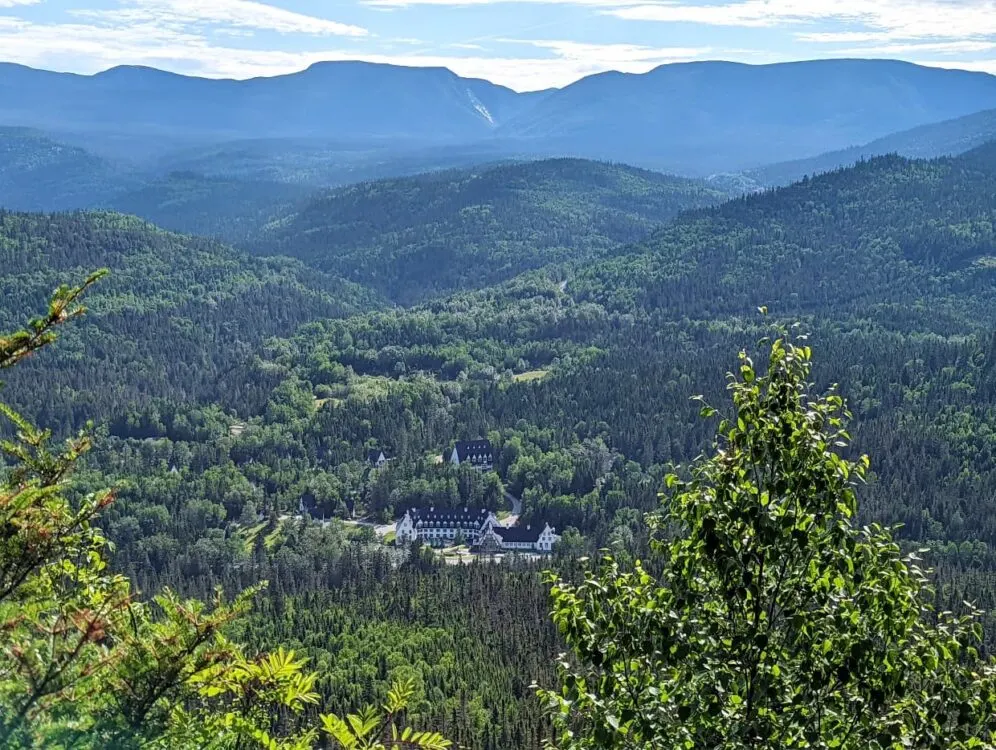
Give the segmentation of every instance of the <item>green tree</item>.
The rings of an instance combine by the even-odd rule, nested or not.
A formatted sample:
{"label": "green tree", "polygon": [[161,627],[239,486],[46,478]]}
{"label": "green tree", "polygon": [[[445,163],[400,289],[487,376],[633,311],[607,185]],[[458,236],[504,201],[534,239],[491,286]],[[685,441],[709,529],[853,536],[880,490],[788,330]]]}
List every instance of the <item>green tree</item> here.
{"label": "green tree", "polygon": [[333,714],[322,716],[322,726],[341,750],[406,750],[410,748],[420,748],[424,750],[445,750],[451,746],[450,742],[437,733],[416,731],[409,727],[399,726],[398,718],[406,709],[415,692],[415,681],[410,677],[397,682],[388,693],[387,700],[382,709],[368,705],[360,714],[350,714],[344,720]]}
{"label": "green tree", "polygon": [[[996,746],[996,671],[975,650],[982,636],[977,613],[934,612],[927,578],[914,555],[904,557],[886,528],[856,525],[856,489],[869,465],[866,457],[851,462],[839,454],[850,440],[844,426],[848,415],[838,394],[812,395],[809,347],[783,336],[771,343],[767,372],[761,375],[743,352],[738,374],[728,376],[735,413],[722,421],[712,455],[697,459],[686,482],[670,474],[662,511],[651,519],[655,530],[654,559],[627,571],[609,555],[577,585],[553,579],[554,618],[574,655],[562,658],[560,691],[541,691],[555,723],[557,748],[585,748],[938,748],[990,748]],[[703,417],[717,413],[703,405]]]}
{"label": "green tree", "polygon": [[[40,429],[5,404],[0,404],[0,414],[13,424],[14,437],[0,442],[6,464],[0,475],[0,747],[91,748],[267,748],[271,750],[305,750],[319,741],[319,730],[303,711],[319,699],[313,687],[318,675],[304,671],[305,661],[284,650],[252,658],[223,635],[228,625],[244,613],[256,589],[246,591],[229,604],[219,592],[211,608],[195,600],[184,601],[167,589],[150,602],[139,601],[127,578],[108,571],[108,544],[94,520],[114,498],[110,490],[70,500],[70,471],[91,445],[88,435],[78,434],[57,451],[50,447],[51,433]],[[44,317],[31,321],[25,329],[0,338],[0,370],[11,367],[55,340],[57,327],[85,312],[79,298],[102,274],[95,274],[78,287],[59,287]],[[373,708],[364,713],[362,722],[388,726],[399,738],[388,747],[443,749],[450,744],[439,735],[398,728],[397,717],[404,709],[408,694],[403,684],[392,692],[383,717]],[[318,716],[323,730],[341,744],[336,716]]]}

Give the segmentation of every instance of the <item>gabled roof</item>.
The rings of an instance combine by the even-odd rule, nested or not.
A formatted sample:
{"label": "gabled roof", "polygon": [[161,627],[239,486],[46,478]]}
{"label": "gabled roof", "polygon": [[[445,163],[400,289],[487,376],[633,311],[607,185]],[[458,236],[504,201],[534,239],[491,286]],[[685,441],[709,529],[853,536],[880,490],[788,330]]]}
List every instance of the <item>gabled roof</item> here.
{"label": "gabled roof", "polygon": [[529,526],[524,527],[495,527],[494,531],[502,538],[504,542],[535,543],[539,540],[540,535],[544,529],[543,527]]}
{"label": "gabled roof", "polygon": [[381,449],[371,449],[368,453],[368,462],[375,463],[380,460],[380,456],[383,454],[386,460],[387,457],[385,452]]}
{"label": "gabled roof", "polygon": [[408,511],[414,523],[446,525],[482,525],[489,515],[491,511],[465,508],[450,509],[434,507],[430,508],[413,508]]}
{"label": "gabled roof", "polygon": [[462,462],[476,456],[493,456],[493,449],[489,440],[485,439],[470,441],[459,441],[455,444],[458,460]]}

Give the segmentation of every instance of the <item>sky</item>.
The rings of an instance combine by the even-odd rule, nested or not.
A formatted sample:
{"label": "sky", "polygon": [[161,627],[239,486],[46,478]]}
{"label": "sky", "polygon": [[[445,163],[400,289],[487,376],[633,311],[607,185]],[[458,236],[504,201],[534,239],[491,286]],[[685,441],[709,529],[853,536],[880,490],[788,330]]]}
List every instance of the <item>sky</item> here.
{"label": "sky", "polygon": [[406,65],[447,67],[461,75],[488,79],[521,91],[563,86],[584,76],[607,70],[644,72],[664,63],[724,59],[756,64],[827,57],[882,57],[996,73],[996,0],[0,0],[0,60],[60,71],[91,73],[122,64],[144,65],[205,77],[245,78],[294,72],[318,61],[352,59]]}

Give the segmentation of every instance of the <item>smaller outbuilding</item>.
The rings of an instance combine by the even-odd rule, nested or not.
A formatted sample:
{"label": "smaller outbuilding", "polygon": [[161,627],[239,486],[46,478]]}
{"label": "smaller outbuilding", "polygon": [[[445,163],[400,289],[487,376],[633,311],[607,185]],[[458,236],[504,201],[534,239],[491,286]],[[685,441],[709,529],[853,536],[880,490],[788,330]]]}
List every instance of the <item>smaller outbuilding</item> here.
{"label": "smaller outbuilding", "polygon": [[494,465],[494,453],[491,442],[485,438],[472,441],[457,441],[449,456],[444,455],[443,459],[454,465],[468,464],[481,471],[490,471]]}

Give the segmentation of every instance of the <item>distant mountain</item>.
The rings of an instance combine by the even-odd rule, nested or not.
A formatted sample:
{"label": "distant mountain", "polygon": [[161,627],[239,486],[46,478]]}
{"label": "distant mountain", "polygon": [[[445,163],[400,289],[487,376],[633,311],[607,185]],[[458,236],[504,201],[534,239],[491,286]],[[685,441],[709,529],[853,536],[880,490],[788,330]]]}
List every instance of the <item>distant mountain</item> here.
{"label": "distant mountain", "polygon": [[133,176],[126,168],[99,157],[81,148],[57,142],[41,132],[25,128],[0,127],[0,207],[11,209],[44,210],[59,210],[89,206],[106,196],[131,184]]}
{"label": "distant mountain", "polygon": [[883,60],[824,60],[759,66],[722,62],[709,62],[666,65],[642,75],[607,73],[591,76],[539,100],[535,106],[498,130],[499,136],[523,148],[617,161],[691,174],[732,171],[863,143],[896,131],[996,107],[996,77],[979,73],[922,67],[903,62]]}
{"label": "distant mountain", "polygon": [[170,230],[214,238],[233,243],[245,241],[273,218],[285,214],[314,192],[314,188],[291,183],[207,177],[196,173],[175,172],[162,179],[152,180],[134,188],[119,191],[101,201],[100,207],[138,216]]}
{"label": "distant mountain", "polygon": [[243,240],[274,216],[283,213],[316,190],[312,186],[264,180],[216,178],[189,172],[176,172],[159,177],[121,162],[102,158],[82,148],[54,140],[41,130],[0,127],[0,209],[23,211],[61,211],[85,209],[108,209],[139,216],[171,230],[217,238],[232,242]]}
{"label": "distant mountain", "polygon": [[961,154],[989,141],[996,140],[996,109],[990,109],[962,117],[922,126],[884,137],[863,145],[826,153],[812,158],[774,164],[747,172],[745,176],[762,186],[786,185],[808,175],[812,175],[851,165],[860,160],[893,153],[912,158],[930,158]]}
{"label": "distant mountain", "polygon": [[262,139],[228,141],[170,151],[159,156],[152,168],[162,171],[191,171],[214,177],[298,183],[304,185],[331,187],[377,179],[410,175],[436,170],[466,167],[515,157],[530,158],[529,154],[515,155],[492,141],[469,145],[419,146],[390,144],[351,144],[316,138],[268,138]]}
{"label": "distant mountain", "polygon": [[486,81],[464,78],[440,68],[414,68],[353,62],[318,63],[296,74],[238,81],[189,77],[143,67],[118,67],[90,76],[56,73],[5,63],[0,69],[0,124],[94,132],[172,136],[191,135],[219,138],[320,137],[348,140],[408,139],[419,142],[466,141],[484,138],[532,103],[538,95],[524,95]]}
{"label": "distant mountain", "polygon": [[369,286],[402,304],[498,282],[530,269],[556,262],[580,262],[604,255],[622,243],[637,241],[682,210],[714,205],[728,196],[695,181],[627,167],[568,158],[424,175],[412,178],[365,183],[329,192],[265,227],[251,247],[260,254],[289,254],[317,268]]}
{"label": "distant mountain", "polygon": [[[700,176],[721,172],[735,172],[854,146],[900,131],[996,107],[996,77],[981,73],[930,68],[889,60],[826,60],[756,66],[724,62],[701,62],[666,65],[642,75],[603,72],[558,90],[525,94],[438,68],[411,68],[355,62],[322,62],[296,74],[240,81],[193,78],[147,68],[122,67],[87,76],[42,71],[15,65],[0,65],[0,125],[28,126],[60,133],[56,140],[83,146],[95,154],[154,160],[172,152],[168,169],[190,169],[224,176],[226,168],[251,170],[254,179],[283,179],[296,168],[334,183],[352,170],[358,179],[370,179],[372,170],[417,153],[447,167],[445,150],[459,146],[467,163],[504,158],[567,156],[624,162],[647,168]],[[193,161],[218,158],[217,169],[181,162],[183,152]]]}

